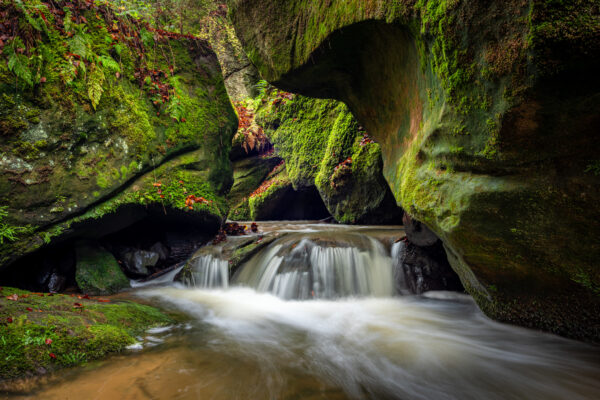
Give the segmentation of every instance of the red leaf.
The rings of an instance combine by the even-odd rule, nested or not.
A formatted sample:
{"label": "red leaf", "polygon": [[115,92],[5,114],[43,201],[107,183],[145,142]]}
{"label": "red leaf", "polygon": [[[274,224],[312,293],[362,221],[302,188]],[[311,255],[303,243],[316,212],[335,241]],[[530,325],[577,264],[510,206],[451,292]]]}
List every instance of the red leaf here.
{"label": "red leaf", "polygon": [[49,339],[49,338],[45,340],[45,342],[48,346],[49,345],[52,343],[52,339]]}
{"label": "red leaf", "polygon": [[49,353],[49,355],[52,359],[56,359],[56,355],[53,353]]}
{"label": "red leaf", "polygon": [[10,317],[7,317],[7,323],[12,323],[13,321],[14,320]]}
{"label": "red leaf", "polygon": [[83,297],[83,299],[90,299],[89,295],[85,294]]}
{"label": "red leaf", "polygon": [[108,299],[97,299],[98,302],[110,302],[110,300]]}
{"label": "red leaf", "polygon": [[26,310],[31,312],[32,311],[34,310],[30,307],[27,307]]}
{"label": "red leaf", "polygon": [[47,80],[47,78],[45,77],[41,77],[40,79],[40,83],[45,83]]}

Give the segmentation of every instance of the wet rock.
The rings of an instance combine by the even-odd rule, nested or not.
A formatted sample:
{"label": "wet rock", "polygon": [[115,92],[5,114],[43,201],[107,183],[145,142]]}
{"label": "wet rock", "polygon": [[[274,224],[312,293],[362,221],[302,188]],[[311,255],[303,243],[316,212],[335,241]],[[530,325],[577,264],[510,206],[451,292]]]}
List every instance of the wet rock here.
{"label": "wet rock", "polygon": [[122,271],[113,255],[95,243],[79,243],[76,248],[76,281],[82,292],[94,295],[102,295],[113,294],[130,286],[129,281]]}
{"label": "wet rock", "polygon": [[149,251],[152,252],[156,253],[159,255],[159,259],[160,261],[164,261],[168,259],[169,255],[169,250],[163,243],[159,242],[156,243],[150,247]]}
{"label": "wet rock", "polygon": [[394,274],[398,293],[411,294],[420,294],[429,291],[437,290],[456,291],[465,291],[458,276],[452,269],[448,261],[442,244],[439,242],[432,246],[426,247],[421,247],[414,244],[407,240],[403,240],[394,244],[393,250],[392,254],[395,260],[395,265]]}
{"label": "wet rock", "polygon": [[411,243],[417,246],[426,247],[431,246],[437,243],[439,239],[429,228],[422,223],[414,219],[405,212],[402,219],[405,230],[406,235]]}
{"label": "wet rock", "polygon": [[51,275],[48,281],[48,291],[51,293],[57,293],[62,291],[65,287],[67,282],[67,278],[65,276],[61,275],[55,271]]}
{"label": "wet rock", "polygon": [[141,250],[129,251],[123,255],[123,265],[126,271],[131,274],[137,276],[146,276],[150,274],[148,267],[155,267],[160,259],[160,254],[156,252]]}
{"label": "wet rock", "polygon": [[36,284],[40,287],[44,287],[49,280],[52,274],[55,267],[54,267],[53,263],[49,260],[44,260],[42,263],[40,268],[37,272],[36,280]]}

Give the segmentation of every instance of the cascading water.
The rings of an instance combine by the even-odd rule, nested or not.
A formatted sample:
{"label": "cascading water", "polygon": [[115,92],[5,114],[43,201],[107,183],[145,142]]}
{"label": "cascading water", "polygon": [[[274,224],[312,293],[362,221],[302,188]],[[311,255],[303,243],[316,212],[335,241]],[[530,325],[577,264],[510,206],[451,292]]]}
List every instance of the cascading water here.
{"label": "cascading water", "polygon": [[[334,236],[306,232],[290,234],[281,238],[251,259],[243,266],[233,279],[232,284],[251,287],[261,292],[270,292],[284,299],[329,299],[352,296],[372,296],[383,297],[392,296],[395,292],[393,280],[393,264],[389,252],[382,243],[375,239],[359,233],[348,233]],[[205,255],[193,261],[193,286],[209,288],[228,286],[227,275],[227,261],[212,255]]]}
{"label": "cascading water", "polygon": [[[392,243],[403,234],[401,229],[310,225],[285,226],[280,224],[274,227],[281,235],[242,266],[229,283],[229,263],[223,260],[225,244],[205,249],[191,260],[193,288],[180,285],[138,290],[136,295],[169,308],[173,307],[189,316],[189,322],[161,333],[155,330],[142,338],[136,347],[154,346],[152,351],[117,358],[101,367],[65,377],[55,385],[37,390],[33,398],[55,399],[92,397],[98,399],[147,399],[154,398],[231,400],[236,399],[302,399],[503,400],[507,399],[574,400],[595,400],[600,392],[600,348],[534,331],[497,323],[484,316],[468,295],[448,292],[430,292],[424,295],[410,295],[414,282],[406,282],[409,275],[404,264],[405,242]],[[253,243],[257,239],[241,238],[239,243]],[[167,346],[156,345],[162,340],[169,341]]]}
{"label": "cascading water", "polygon": [[200,288],[215,288],[219,287],[226,288],[229,284],[229,275],[228,262],[215,257],[209,254],[207,255],[200,256],[190,261],[192,274],[190,279],[192,286]]}

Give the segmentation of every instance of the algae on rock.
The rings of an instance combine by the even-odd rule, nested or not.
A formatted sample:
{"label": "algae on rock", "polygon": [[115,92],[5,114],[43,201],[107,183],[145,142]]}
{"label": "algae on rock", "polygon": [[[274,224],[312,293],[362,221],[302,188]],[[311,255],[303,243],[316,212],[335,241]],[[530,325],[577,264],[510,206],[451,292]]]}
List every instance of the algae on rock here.
{"label": "algae on rock", "polygon": [[[7,209],[6,224],[33,228],[0,246],[0,267],[67,234],[76,237],[77,222],[114,213],[121,206],[130,204],[141,209],[150,205],[184,210],[187,195],[203,196],[208,202],[194,205],[190,211],[222,219],[227,214],[226,205],[219,196],[227,192],[232,183],[231,168],[228,156],[236,123],[236,118],[226,92],[217,58],[206,42],[186,36],[154,31],[143,22],[116,17],[108,4],[95,4],[77,0],[66,16],[55,10],[68,2],[62,1],[34,4],[2,3],[0,9],[19,23],[15,36],[5,45],[14,47],[26,57],[27,69],[37,68],[38,74],[30,85],[18,78],[6,59],[12,53],[5,51],[0,59],[0,202]],[[38,30],[30,25],[35,20],[45,25],[46,29]],[[70,52],[65,54],[63,43],[70,45]],[[25,40],[32,34],[36,42]],[[41,12],[48,22],[42,22]]]}
{"label": "algae on rock", "polygon": [[76,249],[76,273],[75,278],[79,288],[84,293],[92,295],[106,295],[113,294],[130,287],[129,281],[119,266],[118,262],[111,253],[97,246],[89,244],[79,244]]}
{"label": "algae on rock", "polygon": [[362,0],[289,0],[229,0],[230,14],[246,53],[264,78],[281,89],[317,97],[342,99],[373,138],[381,145],[385,177],[399,203],[410,215],[423,222],[444,241],[450,262],[485,313],[497,319],[582,339],[600,341],[600,244],[594,238],[600,236],[599,177],[587,171],[600,152],[596,133],[600,128],[600,75],[600,14],[595,0],[567,2],[528,1]]}

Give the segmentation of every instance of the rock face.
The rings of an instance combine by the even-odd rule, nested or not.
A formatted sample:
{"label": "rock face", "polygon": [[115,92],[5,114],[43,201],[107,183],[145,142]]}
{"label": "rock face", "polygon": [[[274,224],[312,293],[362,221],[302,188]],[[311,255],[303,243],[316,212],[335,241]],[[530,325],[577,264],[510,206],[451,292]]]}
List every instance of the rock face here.
{"label": "rock face", "polygon": [[96,245],[87,243],[78,245],[76,249],[77,258],[76,267],[76,280],[79,287],[83,293],[94,295],[104,295],[113,294],[123,289],[130,287],[129,281],[122,271],[113,255],[109,252]]}
{"label": "rock face", "polygon": [[[390,223],[399,221],[401,213],[382,173],[381,148],[369,138],[364,138],[365,133],[359,126],[345,104],[334,100],[319,100],[274,90],[260,80],[258,72],[244,52],[229,21],[217,12],[206,21],[203,34],[209,40],[219,59],[225,78],[225,83],[229,96],[236,104],[240,121],[240,128],[235,136],[230,157],[234,164],[234,185],[227,201],[232,207],[229,217],[236,220],[246,220],[252,218],[246,200],[266,179],[265,168],[274,158],[283,158],[286,162],[291,184],[271,198],[276,200],[270,204],[260,201],[263,211],[255,213],[261,218],[271,219],[284,214],[286,218],[299,218],[322,214],[320,203],[324,203],[329,213],[337,220],[344,223]],[[303,212],[299,204],[287,208],[292,208],[292,212],[276,211],[285,192],[288,201],[316,203]],[[277,149],[273,157],[257,158],[272,149],[272,143]],[[312,199],[317,191],[322,198],[322,202]],[[261,176],[261,181],[255,182]]]}
{"label": "rock face", "polygon": [[581,339],[600,341],[600,241],[600,208],[600,143],[595,136],[600,127],[599,98],[600,39],[599,9],[593,0],[579,0],[567,3],[536,0],[482,1],[289,0],[230,0],[229,5],[235,28],[249,57],[264,78],[282,89],[317,97],[335,98],[344,101],[367,130],[382,147],[384,174],[401,206],[415,219],[421,221],[443,240],[450,262],[483,310],[496,319],[538,328]]}
{"label": "rock face", "polygon": [[[0,269],[28,253],[54,243],[79,237],[96,238],[124,228],[141,219],[162,215],[197,218],[196,223],[205,223],[207,232],[217,230],[228,211],[222,196],[232,184],[231,166],[228,156],[237,120],[227,96],[217,58],[206,42],[179,35],[152,32],[145,25],[116,17],[108,6],[79,1],[57,1],[40,5],[46,18],[42,21],[35,10],[9,2],[0,6],[7,27],[14,25],[15,36],[2,42],[3,50],[0,61],[0,209],[5,211],[0,221],[18,234],[0,241]],[[32,19],[46,25],[46,29],[39,30],[27,25]],[[80,25],[69,24],[62,9],[69,2],[69,17]],[[157,55],[152,61],[143,56],[151,47]],[[200,200],[189,203],[190,196]],[[64,43],[70,50],[65,54]]]}
{"label": "rock face", "polygon": [[381,149],[359,125],[346,105],[338,101],[316,99],[273,90],[262,102],[256,118],[275,147],[277,152],[286,162],[286,168],[293,187],[296,191],[312,191],[316,189],[329,212],[339,223],[368,223],[372,224],[400,222],[401,210],[397,205],[388,185],[383,176],[383,167]]}

